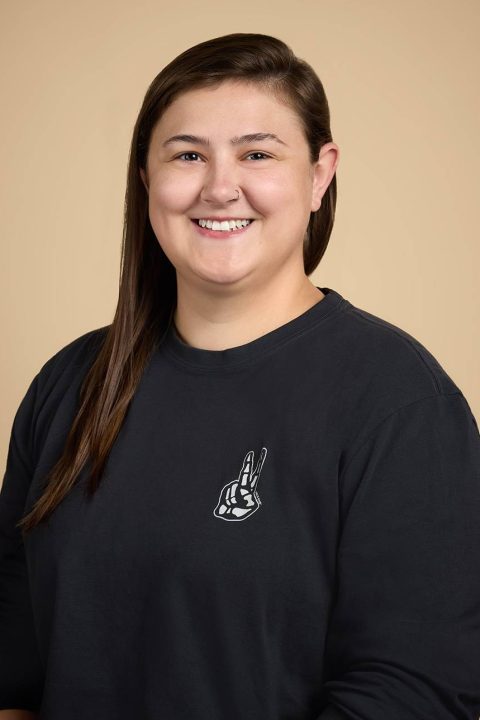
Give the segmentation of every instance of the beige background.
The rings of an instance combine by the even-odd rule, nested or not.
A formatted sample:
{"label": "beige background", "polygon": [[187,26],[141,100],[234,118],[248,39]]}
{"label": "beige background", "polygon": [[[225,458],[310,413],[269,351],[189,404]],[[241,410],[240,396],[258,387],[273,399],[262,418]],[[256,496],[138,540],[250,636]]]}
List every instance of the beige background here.
{"label": "beige background", "polygon": [[480,159],[479,119],[480,109],[480,0],[303,0],[269,3],[257,0],[166,3],[159,0],[2,0],[1,11],[1,223],[2,401],[0,451],[5,462],[13,416],[32,378],[51,355],[81,334],[111,322],[117,298],[123,208],[128,150],[133,126],[148,84],[164,65],[183,50],[205,39],[233,32],[263,32],[281,38],[314,67],[325,86],[331,112],[333,138],[340,147],[337,216],[329,247],[312,279],[317,285],[333,287],[356,305],[405,329],[428,347],[464,393],[476,417],[480,419],[478,270],[480,261],[478,230]]}

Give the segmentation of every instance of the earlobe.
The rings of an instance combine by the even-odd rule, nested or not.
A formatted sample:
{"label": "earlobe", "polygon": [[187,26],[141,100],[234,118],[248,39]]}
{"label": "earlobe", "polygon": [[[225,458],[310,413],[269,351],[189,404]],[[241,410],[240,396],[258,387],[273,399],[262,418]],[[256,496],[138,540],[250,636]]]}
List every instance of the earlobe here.
{"label": "earlobe", "polygon": [[317,166],[312,192],[311,212],[315,212],[320,209],[323,196],[326,191],[324,175],[323,169],[319,166]]}
{"label": "earlobe", "polygon": [[328,188],[336,171],[339,160],[339,147],[334,143],[328,143],[321,148],[318,160],[314,169],[314,178],[311,211],[314,212],[318,211],[321,206],[322,199]]}

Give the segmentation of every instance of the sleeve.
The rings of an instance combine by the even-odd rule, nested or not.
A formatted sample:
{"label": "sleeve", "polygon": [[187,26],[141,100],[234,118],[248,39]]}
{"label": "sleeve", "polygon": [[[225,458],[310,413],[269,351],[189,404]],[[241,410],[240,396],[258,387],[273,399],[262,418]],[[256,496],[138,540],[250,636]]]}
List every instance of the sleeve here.
{"label": "sleeve", "polygon": [[38,375],[30,385],[15,415],[11,432],[5,473],[0,493],[0,709],[22,709],[38,712],[40,706],[43,687],[43,671],[37,646],[30,595],[25,553],[21,530],[15,526],[23,515],[28,490],[32,475],[31,452],[32,422]]}
{"label": "sleeve", "polygon": [[477,423],[462,392],[431,396],[407,405],[384,419],[349,459],[340,477],[341,524],[337,560],[337,583],[326,643],[327,676],[324,687],[329,704],[325,717],[335,708],[352,720],[478,720],[480,713],[480,438]]}

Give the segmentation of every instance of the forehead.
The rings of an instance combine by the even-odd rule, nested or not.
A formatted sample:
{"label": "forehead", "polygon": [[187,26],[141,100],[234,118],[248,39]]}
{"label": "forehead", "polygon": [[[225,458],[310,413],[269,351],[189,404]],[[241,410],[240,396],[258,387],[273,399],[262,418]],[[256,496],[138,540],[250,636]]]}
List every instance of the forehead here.
{"label": "forehead", "polygon": [[181,132],[212,137],[220,137],[247,132],[270,132],[282,137],[288,144],[287,135],[291,141],[303,137],[301,122],[297,113],[269,89],[252,82],[240,81],[225,81],[215,87],[196,88],[180,93],[164,112],[153,131],[156,136],[163,138],[168,135]]}

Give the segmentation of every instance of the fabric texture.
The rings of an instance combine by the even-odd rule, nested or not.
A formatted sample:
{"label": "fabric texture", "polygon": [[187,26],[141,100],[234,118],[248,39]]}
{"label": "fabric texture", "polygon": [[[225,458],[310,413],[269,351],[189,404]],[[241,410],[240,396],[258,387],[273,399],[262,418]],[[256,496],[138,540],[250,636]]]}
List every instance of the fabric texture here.
{"label": "fabric texture", "polygon": [[42,493],[45,476],[58,459],[78,408],[80,386],[109,328],[97,328],[70,342],[39,368],[14,416],[0,501],[0,709],[22,708],[38,712],[41,720],[363,720],[478,720],[480,709],[480,434],[466,397],[432,354],[406,331],[353,305],[334,289],[320,288],[326,297],[295,319],[247,344],[214,352],[184,344],[172,323],[147,366],[110,455],[105,476],[92,500],[84,494],[89,465],[52,516],[23,537],[16,525]]}

